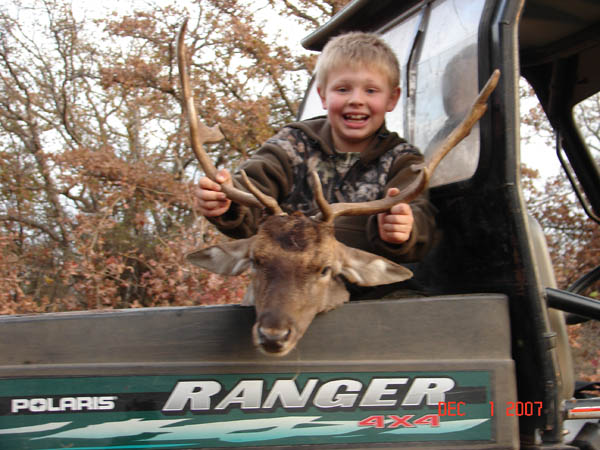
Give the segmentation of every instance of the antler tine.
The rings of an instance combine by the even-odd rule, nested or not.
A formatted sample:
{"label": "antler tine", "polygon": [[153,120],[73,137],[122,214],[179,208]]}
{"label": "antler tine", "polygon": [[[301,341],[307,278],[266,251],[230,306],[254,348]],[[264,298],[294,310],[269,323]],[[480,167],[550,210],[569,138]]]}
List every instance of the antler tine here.
{"label": "antler tine", "polygon": [[[180,78],[184,99],[184,108],[187,114],[190,132],[192,149],[207,177],[216,182],[217,170],[212,161],[203,148],[203,144],[221,141],[223,136],[218,126],[208,127],[198,120],[197,114],[191,92],[189,77],[187,70],[187,50],[184,41],[188,18],[182,23],[178,37],[177,55]],[[265,206],[274,214],[279,214],[281,211],[275,199],[260,193],[260,197],[236,188],[232,185],[226,184],[221,184],[222,191],[226,194],[227,198],[238,204],[259,208]],[[247,187],[252,184],[247,179]],[[252,185],[252,189],[258,190]]]}
{"label": "antler tine", "polygon": [[278,203],[273,197],[266,195],[255,186],[250,180],[244,170],[242,170],[241,173],[244,183],[246,187],[260,202],[263,205],[267,208],[272,215],[286,215],[281,208]]}
{"label": "antler tine", "polygon": [[[492,74],[464,119],[434,151],[432,157],[427,164],[412,165],[411,169],[418,173],[414,181],[397,195],[368,202],[354,203],[335,203],[327,206],[328,214],[323,213],[323,221],[332,222],[336,217],[344,215],[370,215],[387,211],[396,204],[403,202],[407,203],[415,199],[426,187],[433,172],[444,157],[463,139],[468,135],[475,124],[483,115],[487,109],[487,100],[497,85],[500,76],[500,72],[497,68]],[[319,206],[323,209],[316,193],[315,194]]]}
{"label": "antler tine", "polygon": [[322,185],[319,177],[316,171],[311,171],[311,175],[313,180],[313,185],[314,195],[317,203],[321,211],[321,217],[320,217],[323,222],[329,223],[333,221],[332,211],[331,206],[326,200],[323,194]]}

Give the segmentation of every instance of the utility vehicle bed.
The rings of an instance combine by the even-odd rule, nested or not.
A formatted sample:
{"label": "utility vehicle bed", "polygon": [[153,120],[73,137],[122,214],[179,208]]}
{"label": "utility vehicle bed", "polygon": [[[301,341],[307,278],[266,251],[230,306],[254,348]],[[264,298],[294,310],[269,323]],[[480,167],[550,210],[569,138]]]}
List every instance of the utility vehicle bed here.
{"label": "utility vehicle bed", "polygon": [[[0,317],[0,448],[20,449],[81,448],[196,448],[242,446],[273,446],[296,447],[303,444],[356,448],[375,446],[411,448],[409,442],[420,448],[516,448],[517,415],[523,413],[525,405],[517,406],[513,362],[511,355],[507,300],[503,295],[490,294],[355,302],[317,318],[295,351],[283,359],[262,355],[251,344],[250,332],[254,319],[254,309],[240,306],[165,308]],[[527,413],[535,413],[536,405],[528,405]]]}

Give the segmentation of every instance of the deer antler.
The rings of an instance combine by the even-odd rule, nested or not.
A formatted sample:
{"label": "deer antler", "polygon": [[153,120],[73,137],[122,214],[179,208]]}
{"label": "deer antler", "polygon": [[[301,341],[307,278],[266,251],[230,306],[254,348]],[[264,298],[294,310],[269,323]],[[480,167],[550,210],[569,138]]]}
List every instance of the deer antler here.
{"label": "deer antler", "polygon": [[403,202],[407,203],[418,197],[428,184],[432,174],[442,159],[463,139],[468,135],[475,124],[483,115],[487,109],[487,100],[497,85],[500,76],[500,72],[497,68],[492,74],[476,99],[469,112],[463,120],[433,152],[433,156],[427,164],[416,164],[410,167],[413,171],[418,173],[414,181],[395,196],[367,202],[353,203],[340,203],[328,204],[322,193],[322,187],[318,176],[315,171],[312,174],[314,182],[315,198],[321,210],[322,220],[328,223],[332,223],[336,217],[344,215],[371,215],[387,211],[396,204]]}
{"label": "deer antler", "polygon": [[[203,143],[213,143],[222,140],[223,136],[218,126],[208,127],[198,120],[197,114],[191,92],[189,77],[187,70],[187,50],[184,41],[188,18],[186,18],[181,26],[178,38],[177,55],[180,78],[184,99],[184,108],[186,112],[189,125],[192,149],[207,177],[216,182],[217,169],[203,147]],[[275,199],[263,194],[251,182],[242,170],[243,178],[247,188],[251,193],[247,193],[228,184],[221,184],[221,189],[231,201],[245,206],[260,208],[264,206],[273,214],[284,214]]]}

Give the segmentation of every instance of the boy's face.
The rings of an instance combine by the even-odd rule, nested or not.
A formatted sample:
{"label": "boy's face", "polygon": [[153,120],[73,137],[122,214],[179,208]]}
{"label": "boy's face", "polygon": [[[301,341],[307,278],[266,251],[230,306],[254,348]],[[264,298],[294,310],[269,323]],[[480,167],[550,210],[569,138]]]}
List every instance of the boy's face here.
{"label": "boy's face", "polygon": [[328,117],[331,124],[334,143],[337,150],[342,152],[353,151],[359,152],[365,150],[375,132],[380,128],[384,121],[386,112],[392,111],[396,105],[400,95],[400,89],[391,87],[387,76],[379,70],[364,68],[355,69],[347,68],[341,68],[331,71],[328,75],[326,86],[318,88],[323,107],[328,111]]}

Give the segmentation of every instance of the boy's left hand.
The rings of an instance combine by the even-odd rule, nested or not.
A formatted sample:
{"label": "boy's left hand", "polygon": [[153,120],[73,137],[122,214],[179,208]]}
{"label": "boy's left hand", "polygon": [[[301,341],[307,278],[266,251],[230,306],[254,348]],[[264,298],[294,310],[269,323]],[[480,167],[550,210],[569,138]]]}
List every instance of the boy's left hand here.
{"label": "boy's left hand", "polygon": [[[402,244],[408,240],[412,231],[414,219],[411,207],[406,203],[399,203],[391,208],[389,212],[378,214],[378,225],[380,238],[385,242],[396,244]],[[390,188],[387,193],[386,197],[398,195],[400,191],[396,188]]]}

